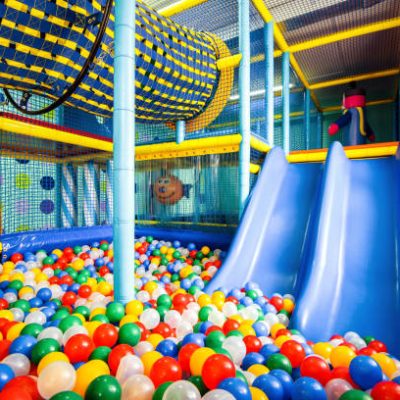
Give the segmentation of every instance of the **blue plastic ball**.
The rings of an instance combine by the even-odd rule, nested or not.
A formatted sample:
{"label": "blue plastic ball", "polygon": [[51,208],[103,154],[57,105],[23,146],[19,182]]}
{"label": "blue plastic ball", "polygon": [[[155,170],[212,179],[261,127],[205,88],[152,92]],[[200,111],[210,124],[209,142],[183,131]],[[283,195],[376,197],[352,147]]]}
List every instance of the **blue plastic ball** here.
{"label": "blue plastic ball", "polygon": [[162,341],[157,345],[156,350],[165,356],[176,358],[178,355],[178,347],[174,341],[170,340],[167,339]]}
{"label": "blue plastic ball", "polygon": [[38,308],[42,306],[43,305],[43,301],[39,298],[37,297],[35,297],[29,300],[29,305],[30,303],[31,308]]}
{"label": "blue plastic ball", "polygon": [[50,289],[48,288],[41,288],[37,293],[37,297],[41,299],[44,303],[45,302],[49,301],[52,297],[52,293]]}
{"label": "blue plastic ball", "polygon": [[259,353],[267,359],[273,354],[277,353],[279,352],[279,348],[276,345],[272,344],[266,344],[261,348]]}
{"label": "blue plastic ball", "polygon": [[16,376],[15,375],[12,369],[6,364],[4,364],[0,363],[0,392],[6,384],[12,379]]}
{"label": "blue plastic ball", "polygon": [[224,379],[219,385],[218,388],[221,389],[225,390],[232,394],[235,398],[236,399],[247,400],[251,400],[252,398],[250,390],[247,384],[242,381],[241,379],[237,378],[226,378],[228,379]]}
{"label": "blue plastic ball", "polygon": [[256,334],[256,336],[260,337],[261,336],[268,336],[269,332],[268,326],[264,323],[260,321],[256,321],[252,326]]}
{"label": "blue plastic ball", "polygon": [[281,383],[283,387],[285,395],[284,399],[288,400],[292,397],[291,396],[293,385],[293,380],[289,373],[283,370],[279,369],[275,369],[270,371],[270,375],[275,376]]}
{"label": "blue plastic ball", "polygon": [[37,339],[32,336],[28,335],[22,335],[13,340],[13,341],[10,346],[9,350],[9,354],[20,353],[24,354],[25,355],[29,358],[30,358],[33,347],[37,344]]}
{"label": "blue plastic ball", "polygon": [[247,354],[246,355],[243,360],[241,365],[242,369],[246,370],[251,366],[255,364],[264,364],[265,360],[265,357],[259,353],[252,352]]}
{"label": "blue plastic ball", "polygon": [[182,341],[182,346],[187,345],[185,344],[193,343],[199,345],[200,347],[204,347],[205,343],[205,335],[202,333],[190,333],[185,336]]}
{"label": "blue plastic ball", "polygon": [[283,386],[279,380],[272,375],[268,374],[264,374],[257,377],[253,382],[253,386],[258,388],[264,392],[267,396],[269,400],[284,400],[285,394]]}
{"label": "blue plastic ball", "polygon": [[350,375],[353,380],[361,389],[366,390],[370,389],[382,380],[382,370],[378,363],[372,358],[368,356],[356,356],[351,362],[349,368]]}
{"label": "blue plastic ball", "polygon": [[294,382],[291,393],[292,400],[327,400],[327,396],[325,391],[321,384],[316,380],[312,378],[308,377],[302,377]]}

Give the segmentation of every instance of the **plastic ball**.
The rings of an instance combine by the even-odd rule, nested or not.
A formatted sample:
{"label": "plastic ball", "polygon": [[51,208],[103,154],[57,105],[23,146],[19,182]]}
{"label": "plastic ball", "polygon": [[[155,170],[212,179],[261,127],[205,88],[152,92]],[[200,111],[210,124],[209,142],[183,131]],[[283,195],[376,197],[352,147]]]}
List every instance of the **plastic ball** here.
{"label": "plastic ball", "polygon": [[[229,337],[228,337],[223,341],[222,348],[228,351],[228,352],[231,356],[233,361],[236,365],[240,365],[246,355],[246,345],[244,341],[240,338],[235,336],[231,336]],[[219,346],[214,346],[217,347],[221,347]],[[206,342],[207,344],[207,339]]]}
{"label": "plastic ball", "polygon": [[122,386],[122,400],[152,400],[155,389],[153,382],[147,376],[138,374],[132,376],[125,381]]}
{"label": "plastic ball", "polygon": [[353,389],[344,393],[339,399],[340,400],[372,400],[371,396],[370,396],[366,393],[360,390],[357,390]]}
{"label": "plastic ball", "polygon": [[327,400],[327,396],[321,384],[316,380],[312,378],[308,377],[302,377],[295,381],[292,390],[292,400]]}
{"label": "plastic ball", "polygon": [[84,334],[78,334],[71,337],[67,342],[64,347],[64,351],[67,356],[72,363],[82,362],[86,362],[89,358],[90,355],[95,348],[94,344],[90,337]]}
{"label": "plastic ball", "polygon": [[155,362],[152,367],[150,373],[150,377],[156,387],[157,387],[164,383],[168,381],[178,381],[182,379],[182,370],[180,364],[174,358],[168,357],[162,357]]}
{"label": "plastic ball", "polygon": [[288,340],[281,346],[280,351],[282,355],[286,356],[289,360],[292,367],[295,368],[299,367],[301,364],[306,355],[305,351],[302,345],[299,343],[293,340]]}
{"label": "plastic ball", "polygon": [[108,366],[104,361],[98,360],[92,360],[80,366],[76,371],[76,381],[75,385],[73,389],[74,391],[82,396],[84,396],[89,385],[94,379],[100,376],[109,374],[110,370]]}
{"label": "plastic ball", "polygon": [[279,369],[279,370],[283,370],[290,374],[292,373],[292,366],[289,360],[285,355],[276,353],[278,354],[272,354],[268,359],[266,365],[270,370]]}
{"label": "plastic ball", "polygon": [[237,399],[248,400],[252,400],[251,397],[251,393],[248,385],[238,378],[228,378],[224,380],[219,384],[218,388],[221,389],[225,390],[230,393]]}
{"label": "plastic ball", "polygon": [[221,389],[216,389],[210,391],[203,396],[202,400],[235,400],[235,398],[232,394],[225,390]]}
{"label": "plastic ball", "polygon": [[194,351],[191,356],[189,364],[191,374],[194,375],[198,376],[202,375],[202,371],[204,364],[208,358],[215,354],[215,350],[205,347],[204,348],[200,348]]}
{"label": "plastic ball", "polygon": [[52,396],[50,400],[83,400],[82,396],[72,391],[64,391]]}
{"label": "plastic ball", "polygon": [[164,393],[162,400],[201,400],[201,395],[197,387],[192,383],[188,381],[181,380],[171,384]]}
{"label": "plastic ball", "polygon": [[108,359],[108,364],[112,374],[115,375],[117,371],[122,358],[128,354],[134,354],[134,351],[132,347],[128,345],[124,344],[119,344],[113,348],[109,354]]}
{"label": "plastic ball", "polygon": [[367,356],[357,356],[350,362],[349,370],[351,377],[358,386],[364,390],[370,389],[382,380],[382,370],[378,363],[372,358]]}
{"label": "plastic ball", "polygon": [[39,363],[37,367],[37,373],[40,374],[43,369],[48,365],[55,362],[60,361],[69,362],[68,358],[64,353],[60,352],[53,352],[44,356]]}
{"label": "plastic ball", "polygon": [[345,380],[343,379],[332,379],[326,384],[325,389],[327,396],[328,400],[337,400],[346,392],[352,389],[353,388],[351,384]]}
{"label": "plastic ball", "polygon": [[302,362],[300,368],[300,372],[302,376],[307,377],[311,377],[319,382],[324,386],[330,378],[330,370],[329,366],[326,361],[321,358],[317,356],[307,356]]}
{"label": "plastic ball", "polygon": [[55,339],[47,338],[45,339],[39,340],[34,346],[32,349],[31,354],[31,359],[34,364],[38,365],[42,358],[46,355],[52,352],[58,352],[60,349],[60,344]]}
{"label": "plastic ball", "polygon": [[9,366],[13,371],[15,375],[16,376],[21,376],[28,375],[29,371],[30,371],[31,365],[29,358],[23,354],[15,353],[16,354],[11,354],[4,358],[1,362]]}
{"label": "plastic ball", "polygon": [[236,374],[234,363],[227,357],[223,355],[219,354],[214,354],[209,357],[205,362],[202,369],[201,374],[204,383],[209,389],[213,389],[217,388],[220,383],[225,379],[230,378],[234,378]]}
{"label": "plastic ball", "polygon": [[156,310],[152,309],[146,309],[141,315],[139,321],[148,329],[154,329],[160,322],[160,316],[158,312]]}
{"label": "plastic ball", "polygon": [[397,368],[394,360],[390,357],[383,353],[375,353],[377,354],[372,354],[371,356],[379,365],[386,376],[390,377],[396,372]]}
{"label": "plastic ball", "polygon": [[93,380],[89,385],[86,391],[85,395],[85,399],[90,400],[101,400],[105,399],[110,400],[120,400],[122,392],[121,387],[117,380],[113,376],[107,375],[101,375]]}
{"label": "plastic ball", "polygon": [[392,381],[387,381],[389,382],[380,382],[376,385],[374,387],[371,392],[371,395],[374,400],[385,400],[400,399],[400,384],[397,383]]}
{"label": "plastic ball", "polygon": [[134,375],[143,375],[144,371],[144,367],[142,362],[139,357],[131,354],[127,354],[121,359],[116,375],[117,380],[122,384],[129,378]]}
{"label": "plastic ball", "polygon": [[94,332],[93,337],[93,342],[96,347],[101,346],[113,347],[116,343],[118,340],[118,331],[113,325],[109,324],[103,324],[96,328]]}
{"label": "plastic ball", "polygon": [[258,388],[264,392],[267,396],[269,400],[283,400],[285,394],[283,386],[279,379],[272,375],[268,374],[264,374],[259,376],[254,380],[252,385]]}
{"label": "plastic ball", "polygon": [[0,391],[2,390],[5,385],[15,377],[15,374],[12,368],[8,365],[1,363],[0,364]]}
{"label": "plastic ball", "polygon": [[267,396],[266,395],[261,389],[254,387],[250,387],[251,396],[252,400],[268,400]]}
{"label": "plastic ball", "polygon": [[332,349],[330,356],[330,361],[333,367],[349,367],[351,361],[355,356],[356,358],[356,353],[350,348],[347,346],[339,346],[337,347]]}

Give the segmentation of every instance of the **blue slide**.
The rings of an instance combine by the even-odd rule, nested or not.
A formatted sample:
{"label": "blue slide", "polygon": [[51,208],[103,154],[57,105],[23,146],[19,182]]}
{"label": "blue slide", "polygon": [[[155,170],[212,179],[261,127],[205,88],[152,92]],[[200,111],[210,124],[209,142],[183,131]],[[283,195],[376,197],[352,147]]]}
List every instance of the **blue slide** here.
{"label": "blue slide", "polygon": [[349,161],[339,143],[331,145],[326,164],[288,164],[281,150],[275,147],[266,158],[224,265],[207,288],[208,293],[220,287],[240,287],[248,281],[256,281],[268,296],[275,292],[296,294],[297,305],[292,320],[292,325],[302,331],[306,337],[312,340],[328,340],[333,333],[343,333],[351,329],[363,335],[371,335],[385,342],[393,354],[400,354],[400,154],[396,157]]}

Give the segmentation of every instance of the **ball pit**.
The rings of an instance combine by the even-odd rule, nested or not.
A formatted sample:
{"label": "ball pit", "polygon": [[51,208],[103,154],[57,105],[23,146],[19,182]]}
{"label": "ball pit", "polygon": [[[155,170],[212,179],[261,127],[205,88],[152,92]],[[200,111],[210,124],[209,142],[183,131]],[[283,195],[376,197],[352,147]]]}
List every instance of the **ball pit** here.
{"label": "ball pit", "polygon": [[355,332],[332,336],[329,341],[312,343],[296,330],[288,327],[295,304],[293,296],[274,294],[269,298],[261,292],[256,283],[249,282],[242,288],[222,288],[209,296],[203,290],[223,263],[224,252],[205,246],[198,248],[194,243],[184,247],[177,241],[170,243],[143,236],[135,242],[135,285],[136,299],[125,305],[113,300],[113,246],[106,241],[70,248],[14,254],[0,266],[0,400],[82,400],[113,399],[156,400],[232,400],[355,400],[362,399],[387,400],[400,399],[400,362],[387,352],[385,344],[372,337],[362,337]]}

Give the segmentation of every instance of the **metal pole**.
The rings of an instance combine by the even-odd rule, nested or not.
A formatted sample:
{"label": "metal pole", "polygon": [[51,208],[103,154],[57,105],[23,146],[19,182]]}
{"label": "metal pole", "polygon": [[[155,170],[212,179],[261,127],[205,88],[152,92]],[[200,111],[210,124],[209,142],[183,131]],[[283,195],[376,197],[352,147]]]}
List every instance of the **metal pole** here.
{"label": "metal pole", "polygon": [[287,155],[290,150],[290,95],[290,63],[289,65],[290,56],[289,52],[284,52],[282,55],[282,102],[283,106],[282,117],[282,123],[284,151]]}
{"label": "metal pole", "polygon": [[309,89],[305,89],[305,95],[304,102],[305,100],[304,109],[304,126],[305,144],[306,150],[310,150],[310,114],[311,100],[310,91]]}
{"label": "metal pole", "polygon": [[272,21],[264,25],[264,35],[265,57],[265,124],[267,132],[267,140],[269,145],[273,148],[274,142],[274,39],[273,32],[274,22]]}
{"label": "metal pole", "polygon": [[239,0],[239,50],[242,55],[242,59],[239,69],[239,94],[240,116],[240,131],[242,138],[240,146],[239,161],[239,216],[241,216],[250,190],[250,148],[251,126],[250,91],[250,80],[251,76],[250,69],[250,7],[249,0]]}
{"label": "metal pole", "polygon": [[112,224],[113,218],[113,164],[112,160],[108,160],[106,164],[106,223],[110,225]]}
{"label": "metal pole", "polygon": [[182,143],[185,139],[185,121],[183,120],[181,120],[176,122],[176,143],[178,144]]}
{"label": "metal pole", "polygon": [[114,68],[114,109],[113,120],[114,146],[113,205],[114,209],[113,222],[114,250],[114,296],[116,301],[126,303],[134,298],[134,250],[135,208],[134,173],[135,147],[135,41],[136,0],[117,0],[115,4],[115,45]]}

